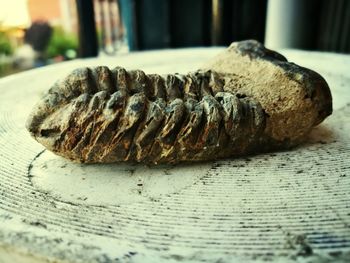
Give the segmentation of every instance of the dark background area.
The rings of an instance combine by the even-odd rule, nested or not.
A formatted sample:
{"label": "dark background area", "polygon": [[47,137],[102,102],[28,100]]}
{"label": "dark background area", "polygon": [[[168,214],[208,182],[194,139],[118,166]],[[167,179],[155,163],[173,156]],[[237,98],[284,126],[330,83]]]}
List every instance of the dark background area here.
{"label": "dark background area", "polygon": [[234,40],[238,40],[252,38],[263,41],[264,37],[267,0],[255,1],[257,0],[226,0],[222,1],[202,0],[150,0],[120,0],[123,20],[130,20],[130,25],[127,29],[130,35],[129,42],[132,42],[132,49],[138,50],[174,47],[206,46],[217,45],[226,45],[230,43]]}
{"label": "dark background area", "polygon": [[[122,20],[127,32],[127,36],[130,50],[143,50],[169,48],[218,45],[227,46],[232,42],[247,39],[256,39],[264,43],[268,0],[193,0],[189,1],[183,0],[119,0],[118,3],[120,7]],[[302,23],[298,33],[302,38],[294,48],[350,53],[350,1],[344,0],[308,0],[302,2],[296,18],[296,23]],[[79,9],[79,13],[84,17],[84,13],[90,12],[88,7],[90,0],[77,0],[78,6],[87,6]],[[91,26],[91,32],[84,32],[82,38],[86,44],[86,34],[93,40],[89,41],[94,44],[95,33]],[[97,52],[81,52],[83,56],[95,55]],[[80,25],[85,30],[86,20],[81,20]],[[86,49],[82,43],[81,48]],[[90,15],[88,19],[93,19]]]}

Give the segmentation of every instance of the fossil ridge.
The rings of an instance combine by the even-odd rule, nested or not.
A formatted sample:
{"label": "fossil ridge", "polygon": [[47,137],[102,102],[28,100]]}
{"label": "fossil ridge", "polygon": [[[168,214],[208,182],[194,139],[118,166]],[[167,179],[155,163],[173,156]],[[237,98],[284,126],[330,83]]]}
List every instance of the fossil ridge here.
{"label": "fossil ridge", "polygon": [[146,74],[140,70],[128,71],[119,67],[110,70],[106,67],[76,69],[64,79],[56,82],[53,86],[34,108],[25,125],[33,137],[47,148],[57,154],[72,160],[85,163],[126,161],[156,164],[189,161],[203,161],[291,147],[301,142],[313,127],[318,124],[332,112],[332,100],[328,85],[324,79],[317,73],[289,62],[281,55],[264,47],[258,42],[251,40],[233,43],[230,47],[197,71],[185,75],[173,74],[166,75]]}

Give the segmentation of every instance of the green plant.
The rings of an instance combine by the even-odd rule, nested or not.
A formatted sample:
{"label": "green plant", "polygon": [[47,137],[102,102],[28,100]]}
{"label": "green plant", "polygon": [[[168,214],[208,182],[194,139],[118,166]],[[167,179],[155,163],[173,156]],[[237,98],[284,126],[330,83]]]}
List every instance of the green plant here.
{"label": "green plant", "polygon": [[59,27],[55,27],[47,48],[46,53],[47,57],[49,58],[53,58],[59,56],[66,56],[67,51],[70,50],[75,50],[75,52],[78,48],[78,41],[77,37],[71,34],[64,32],[64,30],[63,29]]}
{"label": "green plant", "polygon": [[10,41],[8,37],[4,32],[0,32],[0,55],[3,54],[7,55],[11,55],[13,52],[13,48]]}

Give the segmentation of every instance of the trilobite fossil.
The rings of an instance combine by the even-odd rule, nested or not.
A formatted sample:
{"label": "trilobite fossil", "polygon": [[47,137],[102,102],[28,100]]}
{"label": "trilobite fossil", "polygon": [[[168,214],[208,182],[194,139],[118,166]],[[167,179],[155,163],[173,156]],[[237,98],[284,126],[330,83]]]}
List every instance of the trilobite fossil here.
{"label": "trilobite fossil", "polygon": [[[27,122],[27,128],[36,139],[50,150],[57,154],[75,161],[86,163],[128,161],[158,164],[163,163],[175,163],[183,161],[199,161],[210,160],[293,146],[301,141],[313,126],[320,122],[331,113],[331,99],[329,89],[322,77],[316,73],[287,62],[285,58],[277,53],[266,49],[260,43],[253,41],[247,41],[232,44],[225,55],[213,60],[210,67],[186,75],[172,74],[162,76],[157,74],[146,74],[140,70],[127,71],[119,66],[111,70],[106,67],[86,68],[77,69],[61,81],[57,82],[35,107]],[[266,82],[266,77],[249,74],[249,70],[254,73],[254,62],[259,72],[259,67],[266,68],[266,64],[281,71],[285,82],[291,81],[296,88],[295,96],[302,102],[294,101],[295,110],[281,94],[280,87],[275,88],[276,96],[273,95],[274,81]],[[227,68],[223,67],[232,54],[241,60],[241,67],[228,63]],[[313,112],[306,121],[295,117],[300,115],[297,111]],[[293,134],[289,130],[291,120],[297,128]],[[263,79],[263,84],[256,80],[251,78]],[[289,109],[290,115],[285,113]]]}

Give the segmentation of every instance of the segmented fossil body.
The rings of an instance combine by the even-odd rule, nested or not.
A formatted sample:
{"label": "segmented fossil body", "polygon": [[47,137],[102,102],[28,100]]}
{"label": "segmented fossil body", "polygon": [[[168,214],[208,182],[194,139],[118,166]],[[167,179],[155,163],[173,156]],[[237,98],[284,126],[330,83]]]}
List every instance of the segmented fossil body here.
{"label": "segmented fossil body", "polygon": [[42,112],[42,116],[34,114],[31,123],[42,123],[39,132],[45,146],[56,153],[81,162],[99,162],[132,161],[151,163],[172,163],[180,161],[203,160],[249,152],[253,142],[260,136],[265,126],[265,115],[259,103],[253,99],[239,97],[239,94],[234,94],[224,91],[225,79],[214,72],[207,71],[184,75],[147,75],[141,70],[130,71],[120,68],[110,70],[106,67],[98,67],[93,69],[85,68],[75,70],[62,82],[57,83],[49,92],[42,106],[49,110]]}
{"label": "segmented fossil body", "polygon": [[[319,108],[325,105],[316,95],[311,99],[299,91],[298,96],[305,100],[305,110],[315,112],[307,122],[299,121],[296,136],[290,134],[290,123],[298,112],[292,109],[289,117],[282,117],[288,115],[277,102],[288,105],[280,96],[276,99],[265,99],[271,95],[271,88],[261,75],[265,86],[254,92],[261,84],[252,85],[251,76],[231,70],[223,73],[219,65],[217,72],[210,69],[201,70],[185,75],[173,74],[162,76],[155,74],[146,75],[142,70],[128,71],[119,67],[110,70],[106,67],[82,68],[74,71],[63,80],[56,83],[36,106],[27,121],[27,128],[36,139],[50,150],[72,160],[86,163],[99,162],[133,161],[147,163],[174,163],[184,161],[203,161],[292,146],[310,130],[312,126],[330,114],[329,109],[321,114]],[[279,63],[285,58],[269,51]],[[264,50],[259,43],[258,52],[252,50],[249,54],[259,54]],[[275,127],[280,127],[284,132],[276,133]],[[267,95],[258,92],[265,89]],[[313,93],[318,94],[315,85]]]}

